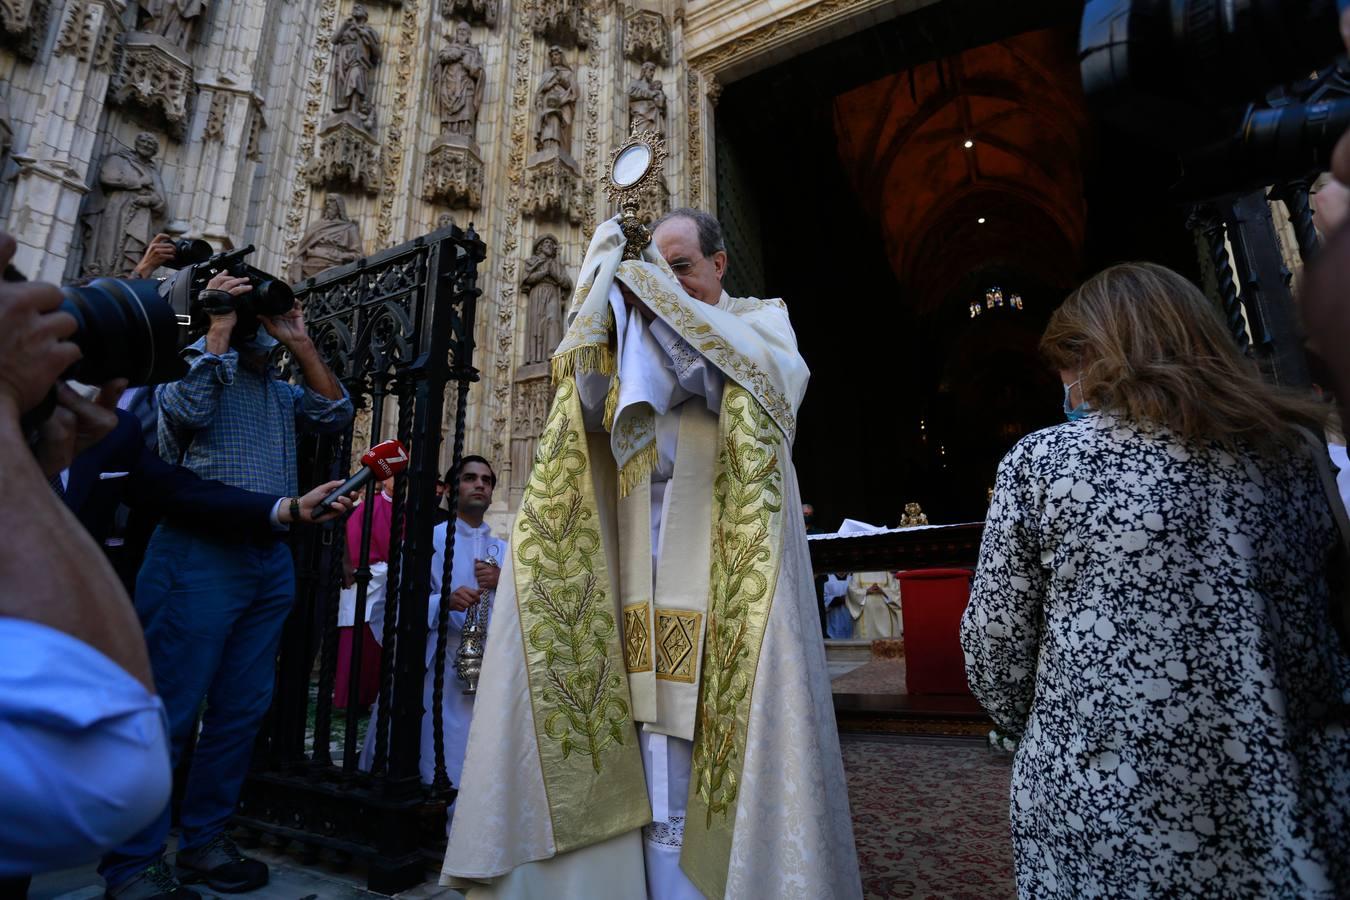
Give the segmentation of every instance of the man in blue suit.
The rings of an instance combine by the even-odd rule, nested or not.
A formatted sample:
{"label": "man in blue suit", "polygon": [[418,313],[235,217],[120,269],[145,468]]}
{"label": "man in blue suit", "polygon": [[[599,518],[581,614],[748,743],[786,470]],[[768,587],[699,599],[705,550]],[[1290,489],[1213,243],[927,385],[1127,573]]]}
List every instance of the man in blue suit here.
{"label": "man in blue suit", "polygon": [[[62,478],[64,501],[107,555],[132,594],[141,552],[126,552],[120,538],[112,536],[117,509],[122,503],[134,511],[131,532],[144,532],[145,537],[161,517],[181,528],[216,537],[241,536],[262,538],[293,523],[296,505],[303,523],[321,522],[342,515],[351,503],[344,497],[331,513],[314,518],[315,507],[339,482],[325,484],[296,499],[295,506],[287,498],[237,488],[215,480],[203,479],[185,467],[170,464],[146,447],[140,422],[134,414],[118,409],[116,426],[108,435],[77,456]],[[144,544],[132,538],[130,546]],[[149,529],[138,527],[147,522]]]}

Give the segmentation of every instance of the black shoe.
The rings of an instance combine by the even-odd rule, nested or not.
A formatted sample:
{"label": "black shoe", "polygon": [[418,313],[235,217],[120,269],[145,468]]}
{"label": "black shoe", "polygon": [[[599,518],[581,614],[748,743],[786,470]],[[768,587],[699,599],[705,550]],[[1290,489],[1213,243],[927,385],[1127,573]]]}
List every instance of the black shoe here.
{"label": "black shoe", "polygon": [[133,878],[116,888],[110,888],[105,893],[105,900],[201,900],[200,894],[183,886],[161,858]]}
{"label": "black shoe", "polygon": [[187,883],[205,882],[214,890],[226,893],[237,893],[251,891],[266,885],[269,879],[269,868],[261,861],[244,856],[230,838],[221,833],[201,848],[178,851],[176,862],[181,879]]}

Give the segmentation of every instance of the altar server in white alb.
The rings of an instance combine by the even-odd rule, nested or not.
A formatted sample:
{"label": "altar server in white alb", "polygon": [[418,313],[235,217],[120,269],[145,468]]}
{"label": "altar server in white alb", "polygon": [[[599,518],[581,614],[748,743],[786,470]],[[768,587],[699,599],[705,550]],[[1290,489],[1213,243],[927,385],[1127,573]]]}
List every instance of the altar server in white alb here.
{"label": "altar server in white alb", "polygon": [[[455,675],[454,661],[467,608],[498,585],[499,564],[506,557],[507,541],[494,537],[483,516],[491,504],[496,481],[495,473],[487,460],[478,456],[465,456],[457,473],[451,472],[445,481],[458,491],[448,605],[451,611],[447,625],[446,660],[442,700],[445,771],[452,785],[459,786],[475,697],[463,693],[464,684]],[[442,593],[448,523],[440,523],[434,530],[430,596],[428,604],[429,637],[427,643],[420,762],[421,780],[432,784],[435,773],[433,698],[437,625]],[[361,758],[361,767],[368,770],[373,763],[376,730],[368,730]],[[383,593],[371,616],[372,629],[383,642]]]}
{"label": "altar server in white alb", "polygon": [[716,219],[696,210],[677,210],[658,221],[639,259],[624,260],[625,237],[616,218],[599,227],[580,270],[567,333],[552,360],[556,395],[522,499],[498,592],[443,881],[469,889],[469,896],[579,898],[859,897],[861,890],[842,766],[791,447],[808,376],[783,301],[729,297],[720,286],[728,262]]}

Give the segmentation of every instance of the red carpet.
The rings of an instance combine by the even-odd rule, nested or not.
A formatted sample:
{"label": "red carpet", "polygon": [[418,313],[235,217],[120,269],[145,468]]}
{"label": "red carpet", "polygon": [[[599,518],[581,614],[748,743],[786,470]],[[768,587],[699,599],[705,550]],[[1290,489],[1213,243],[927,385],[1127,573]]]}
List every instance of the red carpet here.
{"label": "red carpet", "polygon": [[995,754],[979,742],[844,735],[840,736],[865,897],[938,898],[956,900],[967,898],[1008,898],[1016,896],[1008,821],[1008,799],[1011,756]]}

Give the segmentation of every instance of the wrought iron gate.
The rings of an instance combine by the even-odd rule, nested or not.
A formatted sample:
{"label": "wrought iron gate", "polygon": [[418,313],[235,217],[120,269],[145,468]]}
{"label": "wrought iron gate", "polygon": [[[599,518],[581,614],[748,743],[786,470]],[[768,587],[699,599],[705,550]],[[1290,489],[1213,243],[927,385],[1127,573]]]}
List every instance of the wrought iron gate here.
{"label": "wrought iron gate", "polygon": [[[295,842],[307,856],[323,851],[368,862],[370,889],[389,894],[421,882],[444,837],[445,810],[453,795],[440,753],[434,784],[424,786],[419,775],[430,583],[444,405],[448,387],[455,385],[453,465],[461,459],[468,387],[478,378],[472,362],[478,264],[485,258],[484,244],[475,233],[452,226],[322,274],[296,290],[314,343],[361,410],[368,410],[372,443],[385,433],[385,410],[392,398],[397,407],[396,434],[411,456],[406,475],[397,480],[393,500],[377,711],[368,721],[359,703],[364,615],[371,573],[369,555],[375,483],[366,488],[365,501],[353,515],[363,516],[363,538],[354,575],[357,627],[352,633],[346,708],[332,709],[338,662],[338,604],[344,576],[346,523],[299,529],[294,546],[298,596],[282,637],[274,699],[234,821],[248,831]],[[354,449],[351,429],[344,434],[305,438],[299,445],[301,485],[347,476]],[[444,685],[445,624],[442,615],[433,668],[437,709],[442,691],[459,689]],[[359,767],[362,725],[376,732],[368,772]],[[454,529],[448,529],[446,559],[452,558]]]}

